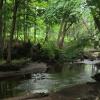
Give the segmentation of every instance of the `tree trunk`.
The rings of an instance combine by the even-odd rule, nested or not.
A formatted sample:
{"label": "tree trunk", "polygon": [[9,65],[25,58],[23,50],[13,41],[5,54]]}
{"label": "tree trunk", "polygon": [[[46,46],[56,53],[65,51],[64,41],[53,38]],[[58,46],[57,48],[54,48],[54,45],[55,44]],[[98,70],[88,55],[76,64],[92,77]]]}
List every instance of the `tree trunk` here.
{"label": "tree trunk", "polygon": [[24,42],[28,41],[28,22],[27,24],[28,16],[28,7],[27,6],[29,2],[28,0],[24,0],[24,22],[23,27],[24,31],[23,29],[24,33],[23,31],[24,35]]}
{"label": "tree trunk", "polygon": [[7,59],[7,63],[11,63],[11,53],[12,49],[11,51],[12,47],[12,44],[15,30],[16,22],[16,17],[18,8],[19,2],[18,0],[15,0],[14,7],[13,6],[13,11],[12,24],[10,36],[10,39],[8,45],[8,52]]}
{"label": "tree trunk", "polygon": [[61,37],[64,25],[64,19],[62,19],[59,32],[57,40],[57,46],[59,46],[59,42]]}
{"label": "tree trunk", "polygon": [[25,22],[23,26],[24,30],[24,42],[28,41],[27,40],[27,31],[26,24],[26,20],[25,18]]}
{"label": "tree trunk", "polygon": [[3,9],[4,14],[3,15],[3,36],[2,37],[3,41],[2,39],[3,44],[3,48],[2,53],[4,53],[4,49],[7,47],[5,47],[6,41],[5,42],[6,39],[6,28],[7,22],[6,21],[7,13],[6,15],[7,11],[6,4],[6,0],[4,0]]}
{"label": "tree trunk", "polygon": [[50,26],[48,25],[46,25],[46,31],[45,42],[49,41],[48,40],[49,33],[50,29]]}
{"label": "tree trunk", "polygon": [[59,43],[59,48],[62,48],[64,43],[64,40],[66,33],[68,30],[72,25],[72,23],[68,25],[68,26],[67,28],[67,23],[65,23],[63,28],[61,40],[60,38]]}
{"label": "tree trunk", "polygon": [[2,58],[3,46],[3,13],[2,15],[3,11],[3,0],[0,0],[0,55]]}
{"label": "tree trunk", "polygon": [[59,48],[62,48],[63,46],[64,38],[65,36],[67,23],[65,21],[62,32],[61,33],[60,32],[61,36],[58,43]]}
{"label": "tree trunk", "polygon": [[37,24],[36,23],[37,19],[36,16],[37,18],[36,13],[36,7],[35,9],[35,13],[34,26],[34,44],[36,41],[36,33],[37,29],[35,28],[37,28]]}
{"label": "tree trunk", "polygon": [[23,28],[24,38],[24,42],[26,42],[27,38],[27,34],[26,25],[27,27],[26,22],[26,15],[27,9],[26,4],[26,0],[24,2],[24,19]]}

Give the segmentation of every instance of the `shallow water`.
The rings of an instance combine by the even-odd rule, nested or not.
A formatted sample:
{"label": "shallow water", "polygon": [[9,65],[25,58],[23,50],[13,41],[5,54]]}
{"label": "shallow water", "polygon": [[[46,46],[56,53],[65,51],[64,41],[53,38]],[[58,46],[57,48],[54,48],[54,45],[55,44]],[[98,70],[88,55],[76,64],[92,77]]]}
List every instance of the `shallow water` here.
{"label": "shallow water", "polygon": [[92,78],[90,77],[97,72],[96,71],[94,67],[94,65],[90,64],[67,64],[63,66],[56,66],[51,68],[53,69],[51,69],[46,73],[41,73],[33,74],[28,77],[30,79],[23,79],[17,80],[16,78],[8,80],[4,80],[0,81],[0,98],[12,97],[15,96],[24,94],[29,93],[33,93],[48,92],[57,91],[65,87],[67,87],[78,84],[90,81],[90,82],[95,80],[90,79]]}

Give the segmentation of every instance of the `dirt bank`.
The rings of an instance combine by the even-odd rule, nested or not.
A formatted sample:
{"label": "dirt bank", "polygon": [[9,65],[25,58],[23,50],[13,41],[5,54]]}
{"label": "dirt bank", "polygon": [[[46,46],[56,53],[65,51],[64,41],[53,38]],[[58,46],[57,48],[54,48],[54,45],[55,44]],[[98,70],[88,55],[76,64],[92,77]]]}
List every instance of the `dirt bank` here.
{"label": "dirt bank", "polygon": [[17,97],[6,99],[3,100],[100,100],[100,87],[99,83],[86,83],[84,84],[76,85],[71,87],[67,87],[57,92],[49,94],[50,95],[40,95],[42,94],[35,96],[33,95],[35,94],[24,95],[26,96]]}
{"label": "dirt bank", "polygon": [[[47,69],[47,65],[45,63],[41,63],[33,62],[35,63],[30,63],[25,66],[26,67],[22,67],[18,70],[14,71],[9,71],[3,72],[5,71],[0,71],[0,78],[4,78],[13,77],[27,75],[33,73],[42,73],[46,71]],[[18,64],[17,66],[19,66]]]}

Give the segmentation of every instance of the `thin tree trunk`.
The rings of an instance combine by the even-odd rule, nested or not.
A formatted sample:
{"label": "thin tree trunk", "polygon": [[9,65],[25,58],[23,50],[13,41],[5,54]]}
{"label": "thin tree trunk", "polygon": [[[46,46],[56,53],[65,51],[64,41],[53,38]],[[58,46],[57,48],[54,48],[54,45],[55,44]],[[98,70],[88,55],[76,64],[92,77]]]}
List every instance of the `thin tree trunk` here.
{"label": "thin tree trunk", "polygon": [[[27,24],[28,16],[28,8],[26,8],[26,24],[27,22],[26,27],[26,39],[28,42],[28,22]],[[26,4],[27,6],[29,1],[27,0],[26,0]]]}
{"label": "thin tree trunk", "polygon": [[2,55],[0,55],[2,58],[3,45],[3,13],[2,15],[3,11],[3,0],[0,0],[0,54]]}
{"label": "thin tree trunk", "polygon": [[23,20],[25,21],[23,26],[24,32],[24,42],[26,42],[27,38],[26,26],[26,18]]}
{"label": "thin tree trunk", "polygon": [[4,22],[3,25],[3,52],[4,50],[5,45],[6,33],[6,22]]}
{"label": "thin tree trunk", "polygon": [[48,25],[46,25],[46,31],[45,42],[49,41],[48,40],[49,33],[50,29],[50,26]]}
{"label": "thin tree trunk", "polygon": [[11,30],[9,43],[8,46],[8,52],[7,59],[7,63],[11,63],[11,52],[13,39],[15,30],[16,22],[16,16],[18,8],[19,2],[18,0],[15,0],[14,7],[13,6],[13,11],[12,24]]}
{"label": "thin tree trunk", "polygon": [[[64,28],[65,18],[66,20],[65,15],[66,16],[64,13],[63,18],[64,19],[62,19],[60,28],[57,40],[57,46],[59,46],[59,42],[62,35],[62,32]],[[64,8],[66,4],[66,0],[64,4],[63,3],[63,8]],[[66,22],[67,22],[68,21],[66,21]]]}
{"label": "thin tree trunk", "polygon": [[4,1],[3,8],[3,12],[5,12],[3,15],[3,37],[2,35],[3,39],[2,37],[3,41],[2,39],[3,43],[3,48],[2,53],[4,53],[4,49],[6,48],[6,43],[7,45],[6,40],[6,28],[7,24],[6,20],[7,14],[6,15],[7,11],[6,5],[7,1],[5,0]]}
{"label": "thin tree trunk", "polygon": [[17,22],[16,29],[16,33],[15,38],[17,42],[18,40],[19,33],[18,35],[19,31],[19,24]]}
{"label": "thin tree trunk", "polygon": [[69,24],[67,28],[67,23],[65,23],[64,26],[61,39],[60,38],[59,44],[59,48],[62,48],[64,43],[64,40],[66,33],[71,26],[72,24],[71,22],[70,26]]}
{"label": "thin tree trunk", "polygon": [[61,37],[62,32],[64,25],[64,19],[62,19],[59,32],[57,40],[57,46],[59,46],[59,41]]}
{"label": "thin tree trunk", "polygon": [[16,20],[16,31],[15,38],[18,42],[19,34],[19,33],[22,27],[21,28],[20,20],[20,16],[18,16],[18,18]]}
{"label": "thin tree trunk", "polygon": [[36,13],[36,7],[35,9],[35,13],[34,26],[34,44],[36,41],[36,36],[37,28],[36,30],[37,26],[36,21],[37,20],[36,16],[37,18]]}
{"label": "thin tree trunk", "polygon": [[27,38],[26,31],[26,0],[24,2],[24,20],[23,27],[24,39],[24,43],[26,40],[26,36]]}
{"label": "thin tree trunk", "polygon": [[28,11],[27,7],[28,3],[28,0],[25,0],[24,3],[24,22],[23,26],[24,30],[24,41],[25,43],[28,39],[28,27],[27,23],[28,17]]}
{"label": "thin tree trunk", "polygon": [[61,36],[58,43],[59,48],[62,48],[63,46],[64,38],[65,36],[67,23],[65,21],[62,32],[61,33],[60,32]]}
{"label": "thin tree trunk", "polygon": [[34,43],[36,43],[36,31],[37,33],[36,29],[36,25],[35,23],[34,32]]}

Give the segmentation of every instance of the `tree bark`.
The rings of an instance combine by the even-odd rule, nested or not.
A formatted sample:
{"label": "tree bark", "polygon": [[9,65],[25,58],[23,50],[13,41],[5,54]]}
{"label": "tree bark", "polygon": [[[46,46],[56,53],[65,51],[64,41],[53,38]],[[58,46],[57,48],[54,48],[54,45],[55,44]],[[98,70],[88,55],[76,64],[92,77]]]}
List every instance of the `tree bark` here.
{"label": "tree bark", "polygon": [[49,41],[48,40],[49,33],[50,29],[50,25],[46,25],[46,31],[45,42]]}
{"label": "tree bark", "polygon": [[60,28],[57,40],[57,46],[59,46],[59,42],[61,37],[64,25],[64,17],[61,22]]}
{"label": "tree bark", "polygon": [[37,19],[36,16],[37,18],[36,13],[37,11],[35,7],[35,12],[34,25],[34,44],[36,41],[36,34],[37,30],[36,27],[37,29],[37,24],[36,23]]}
{"label": "tree bark", "polygon": [[64,40],[66,33],[70,27],[71,27],[72,23],[68,25],[68,26],[67,28],[67,23],[65,21],[64,25],[61,38],[59,41],[59,48],[63,48]]}
{"label": "tree bark", "polygon": [[3,45],[3,0],[0,0],[0,54],[2,55],[0,55],[2,58]]}
{"label": "tree bark", "polygon": [[8,45],[8,52],[7,59],[7,63],[11,63],[11,53],[12,49],[11,51],[12,47],[12,44],[15,30],[16,24],[16,17],[18,8],[19,2],[18,0],[15,0],[14,4],[13,11],[12,24],[10,36],[10,39]]}
{"label": "tree bark", "polygon": [[28,15],[27,17],[28,10],[27,9],[28,1],[26,0],[24,2],[24,22],[23,26],[24,32],[24,41],[25,43],[28,39],[27,26],[27,21]]}
{"label": "tree bark", "polygon": [[6,19],[7,15],[6,12],[7,14],[6,2],[8,1],[4,0],[4,4],[3,9],[5,13],[3,15],[3,53],[4,51],[5,46],[6,40],[5,42],[6,34],[6,28],[7,24]]}
{"label": "tree bark", "polygon": [[59,48],[62,48],[63,46],[64,38],[65,36],[67,23],[65,21],[62,32],[61,33],[60,32],[61,36],[58,43]]}

